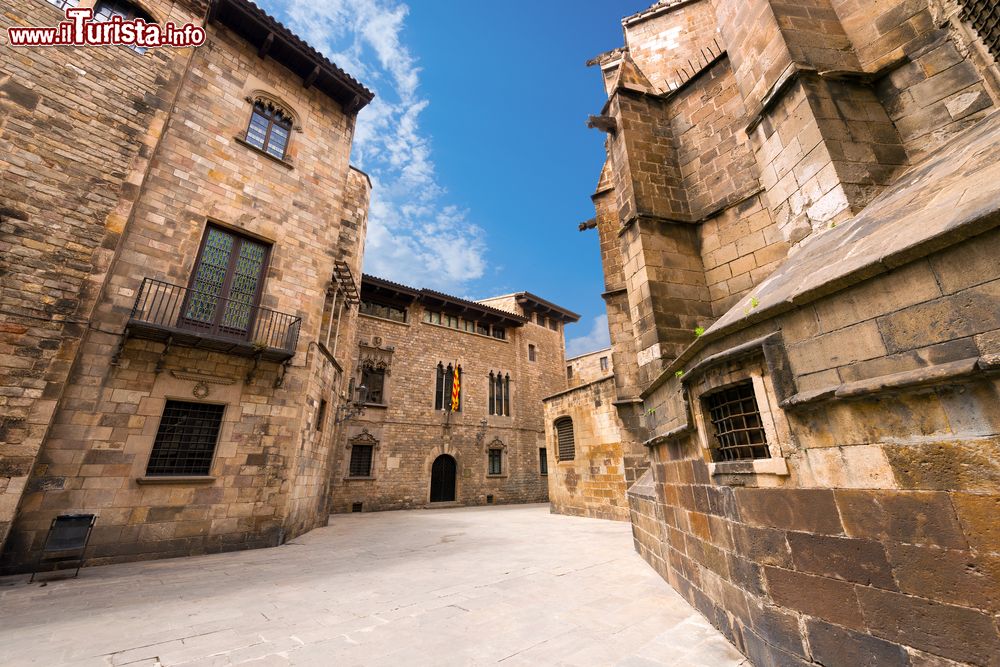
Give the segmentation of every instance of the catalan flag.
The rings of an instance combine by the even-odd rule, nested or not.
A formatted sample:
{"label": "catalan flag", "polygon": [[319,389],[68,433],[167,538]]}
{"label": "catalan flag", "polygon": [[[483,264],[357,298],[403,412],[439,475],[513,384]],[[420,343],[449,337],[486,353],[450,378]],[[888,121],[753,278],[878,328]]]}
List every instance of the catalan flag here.
{"label": "catalan flag", "polygon": [[451,397],[451,412],[458,412],[460,405],[460,368],[456,363],[453,373],[453,379]]}

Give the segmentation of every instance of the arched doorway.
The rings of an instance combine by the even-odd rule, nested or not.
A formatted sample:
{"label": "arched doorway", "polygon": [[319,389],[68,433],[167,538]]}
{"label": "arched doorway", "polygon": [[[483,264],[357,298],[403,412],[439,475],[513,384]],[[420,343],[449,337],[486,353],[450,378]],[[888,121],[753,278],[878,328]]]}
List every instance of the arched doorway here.
{"label": "arched doorway", "polygon": [[431,487],[430,502],[453,502],[456,498],[456,461],[452,456],[444,454],[437,457],[433,463],[431,474]]}

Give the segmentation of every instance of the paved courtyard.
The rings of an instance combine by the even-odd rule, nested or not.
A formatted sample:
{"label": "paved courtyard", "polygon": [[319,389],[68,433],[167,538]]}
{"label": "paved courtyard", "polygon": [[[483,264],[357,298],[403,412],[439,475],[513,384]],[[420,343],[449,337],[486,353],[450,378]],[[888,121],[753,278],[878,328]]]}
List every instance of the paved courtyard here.
{"label": "paved courtyard", "polygon": [[251,662],[258,665],[486,665],[633,665],[720,666],[741,664],[741,655],[633,552],[628,524],[551,515],[545,505],[531,505],[332,516],[331,523],[279,548],[83,569],[79,578],[27,585],[27,576],[0,578],[0,665],[225,665]]}

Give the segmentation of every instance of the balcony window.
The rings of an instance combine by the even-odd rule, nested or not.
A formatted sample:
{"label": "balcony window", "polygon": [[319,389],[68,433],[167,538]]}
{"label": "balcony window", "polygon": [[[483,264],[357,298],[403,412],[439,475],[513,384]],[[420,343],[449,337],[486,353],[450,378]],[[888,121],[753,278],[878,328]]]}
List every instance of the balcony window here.
{"label": "balcony window", "polygon": [[183,311],[184,324],[190,328],[212,330],[237,336],[246,336],[250,330],[259,300],[270,247],[264,243],[209,225],[204,237],[196,268],[192,275],[189,291]]}

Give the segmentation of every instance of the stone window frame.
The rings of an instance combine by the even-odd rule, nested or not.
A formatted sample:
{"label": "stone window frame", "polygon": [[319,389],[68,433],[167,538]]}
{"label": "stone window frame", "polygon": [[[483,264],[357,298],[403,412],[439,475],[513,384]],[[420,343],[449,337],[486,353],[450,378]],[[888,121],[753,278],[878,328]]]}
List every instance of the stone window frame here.
{"label": "stone window frame", "polygon": [[496,373],[491,369],[488,375],[487,400],[487,410],[489,418],[512,418],[512,400],[510,372],[497,370]]}
{"label": "stone window frame", "polygon": [[537,346],[533,343],[528,343],[527,347],[528,361],[533,363],[537,361]]}
{"label": "stone window frame", "polygon": [[[238,143],[264,157],[289,169],[295,168],[291,152],[293,145],[293,134],[302,133],[301,116],[294,108],[278,96],[268,91],[262,90],[254,90],[243,98],[248,107],[243,115],[242,124],[234,138]],[[247,136],[255,111],[255,106],[259,103],[266,105],[271,105],[280,110],[291,120],[289,134],[282,157],[277,157],[266,150],[266,143],[263,149],[256,146],[247,140]]]}
{"label": "stone window frame", "polygon": [[[371,481],[377,479],[376,474],[378,458],[380,450],[380,441],[366,429],[348,438],[345,448],[348,454],[345,457],[343,477],[344,481]],[[372,451],[370,468],[368,476],[352,476],[350,470],[352,449],[356,445],[364,445],[372,447]]]}
{"label": "stone window frame", "polygon": [[[483,449],[486,456],[486,478],[506,478],[509,474],[509,458],[507,445],[497,437]],[[497,474],[490,473],[489,462],[489,458],[491,450],[500,450],[500,456],[501,472]]]}
{"label": "stone window frame", "polygon": [[538,447],[539,455],[538,459],[539,463],[539,476],[547,477],[549,473],[548,470],[548,461],[547,457],[548,451],[548,446],[544,447]]}
{"label": "stone window frame", "polygon": [[[710,476],[724,478],[731,476],[734,483],[743,484],[747,475],[789,476],[788,463],[782,451],[790,448],[791,432],[786,418],[779,406],[779,402],[767,364],[762,353],[735,359],[702,371],[695,380],[686,383],[690,397],[691,412],[703,458],[707,463]],[[748,380],[752,381],[753,389],[762,423],[766,435],[770,458],[749,459],[734,461],[714,461],[712,444],[714,440],[710,418],[704,397],[724,388]]]}

